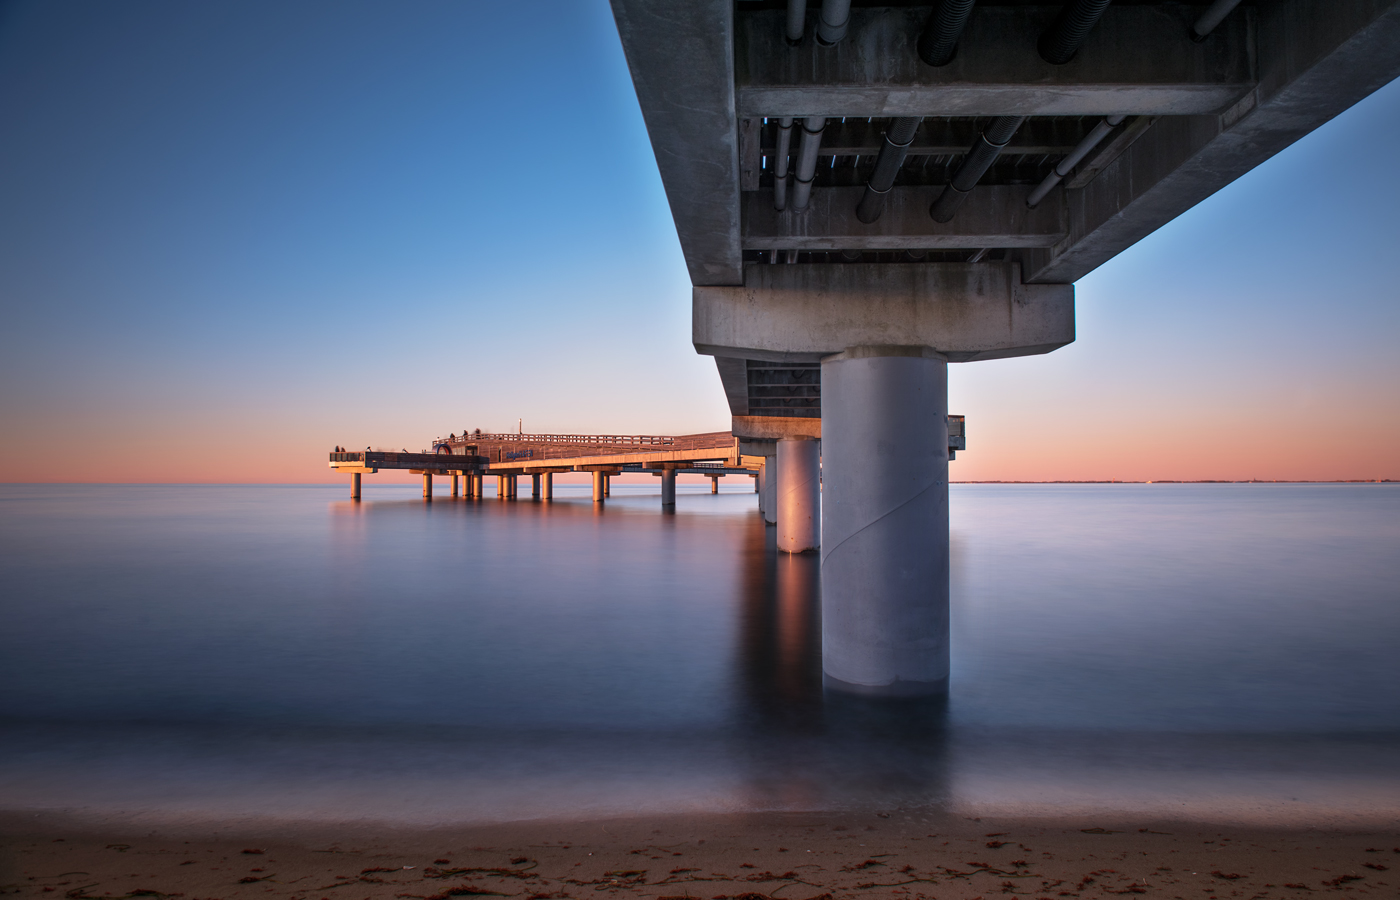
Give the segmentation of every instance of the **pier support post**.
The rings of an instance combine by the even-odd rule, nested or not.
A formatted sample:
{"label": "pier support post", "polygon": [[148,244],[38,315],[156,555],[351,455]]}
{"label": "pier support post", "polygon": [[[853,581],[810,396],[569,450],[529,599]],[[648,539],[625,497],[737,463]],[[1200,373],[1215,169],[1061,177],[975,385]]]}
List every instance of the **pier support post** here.
{"label": "pier support post", "polygon": [[752,477],[753,477],[753,481],[754,493],[759,494],[761,489],[760,486],[760,481],[758,473],[755,472]]}
{"label": "pier support post", "polygon": [[553,473],[547,472],[542,474],[541,489],[541,498],[547,501],[552,499],[552,483]]}
{"label": "pier support post", "polygon": [[451,477],[452,477],[451,495],[452,499],[456,499],[459,495],[459,475],[454,473]]}
{"label": "pier support post", "polygon": [[497,474],[496,479],[497,477],[497,499],[502,500],[506,499],[507,495],[506,476]]}
{"label": "pier support post", "polygon": [[820,547],[821,494],[819,443],[812,439],[782,439],[777,442],[776,516],[778,549],[790,553],[799,553]]}
{"label": "pier support post", "polygon": [[676,471],[672,468],[666,468],[661,471],[661,504],[663,508],[674,508],[676,500]]}
{"label": "pier support post", "polygon": [[507,493],[508,499],[513,500],[517,499],[518,487],[518,475],[514,473],[506,476],[507,480]]}
{"label": "pier support post", "polygon": [[592,472],[593,484],[592,498],[594,503],[603,502],[605,495],[605,473],[598,471]]}
{"label": "pier support post", "polygon": [[537,500],[541,499],[541,475],[538,473],[531,473],[532,487],[532,500]]}
{"label": "pier support post", "polygon": [[821,580],[824,682],[831,689],[878,696],[928,696],[946,692],[949,667],[949,571],[947,463],[947,361],[924,347],[858,347],[824,359],[821,365],[824,487],[821,532]]}
{"label": "pier support post", "polygon": [[484,474],[479,472],[474,474],[473,480],[474,499],[482,499],[484,495]]}
{"label": "pier support post", "polygon": [[762,507],[766,525],[776,525],[778,510],[776,500],[776,493],[779,467],[777,456],[767,456],[765,460],[763,471],[762,492]]}
{"label": "pier support post", "polygon": [[351,473],[351,500],[357,500],[361,499],[361,473]]}
{"label": "pier support post", "polygon": [[767,460],[765,459],[761,464],[755,475],[755,493],[758,494],[758,509],[762,515],[764,512],[764,503],[765,497],[764,486],[767,474]]}
{"label": "pier support post", "polygon": [[711,484],[711,494],[718,494],[718,486],[719,476],[710,476]]}
{"label": "pier support post", "polygon": [[605,498],[610,496],[610,489],[611,473],[604,473],[603,490],[603,494]]}
{"label": "pier support post", "polygon": [[432,479],[432,475],[426,472],[423,476],[423,498],[431,501],[433,488]]}

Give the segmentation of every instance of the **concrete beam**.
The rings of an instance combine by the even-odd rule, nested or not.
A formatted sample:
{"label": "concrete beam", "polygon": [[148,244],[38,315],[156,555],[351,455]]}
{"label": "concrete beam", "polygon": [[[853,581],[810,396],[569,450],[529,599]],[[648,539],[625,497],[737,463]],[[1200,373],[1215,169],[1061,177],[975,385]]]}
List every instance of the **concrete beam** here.
{"label": "concrete beam", "polygon": [[745,416],[749,414],[747,365],[744,359],[716,356],[715,360],[722,384],[731,412],[735,416]]}
{"label": "concrete beam", "polygon": [[804,417],[748,416],[733,416],[732,421],[732,434],[742,441],[776,441],[786,439],[821,439],[821,419]]}
{"label": "concrete beam", "polygon": [[733,0],[689,0],[682,10],[647,0],[612,0],[611,6],[693,284],[736,285],[743,282],[739,234],[739,191],[738,124],[734,103]]}
{"label": "concrete beam", "polygon": [[744,287],[696,287],[693,291],[693,343],[700,354],[774,360],[814,361],[856,346],[926,346],[956,362],[1045,353],[1074,341],[1074,285],[1024,285],[1015,263],[946,264],[746,265]]}
{"label": "concrete beam", "polygon": [[1064,191],[1069,235],[1053,248],[1020,252],[1028,282],[1064,282],[1076,280],[1400,75],[1400,0],[1361,0],[1322,4],[1300,0],[1280,0],[1257,8],[1259,86],[1221,115],[1158,119],[1143,136],[1081,189]]}
{"label": "concrete beam", "polygon": [[949,223],[939,224],[929,216],[929,207],[943,189],[942,185],[894,187],[887,196],[885,213],[874,224],[863,224],[854,214],[865,187],[827,187],[814,189],[809,207],[803,211],[775,211],[771,188],[744,194],[744,249],[853,250],[1023,248],[1054,246],[1069,234],[1058,192],[1034,209],[1027,209],[1026,200],[1033,185],[977,186],[959,214]]}
{"label": "concrete beam", "polygon": [[[824,115],[831,117],[1156,114],[1180,115],[1222,112],[1253,88],[1252,43],[1253,10],[1248,8],[1222,22],[1208,40],[1196,45],[1186,34],[1199,9],[1181,4],[1110,7],[1087,37],[1074,59],[1060,67],[1043,62],[1035,49],[1039,35],[1061,8],[1060,3],[1041,6],[977,6],[961,38],[954,61],[938,69],[921,63],[914,46],[928,15],[927,5],[852,9],[850,35],[835,47],[822,47],[812,40],[790,49],[783,40],[782,9],[743,12],[736,21],[737,102],[741,117]],[[1313,4],[1319,14],[1330,13],[1334,4]]]}

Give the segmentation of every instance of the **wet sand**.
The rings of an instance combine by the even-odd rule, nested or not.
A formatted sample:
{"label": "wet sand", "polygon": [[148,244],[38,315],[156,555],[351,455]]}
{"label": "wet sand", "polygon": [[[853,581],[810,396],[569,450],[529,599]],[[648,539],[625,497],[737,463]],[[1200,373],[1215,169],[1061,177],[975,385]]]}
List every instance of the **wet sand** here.
{"label": "wet sand", "polygon": [[62,897],[68,900],[181,897],[197,900],[284,897],[290,900],[447,900],[454,897],[584,898],[605,894],[738,900],[886,897],[970,900],[1007,895],[1047,898],[1140,895],[1187,900],[1300,897],[1319,895],[1400,897],[1400,826],[1382,831],[1263,830],[1162,822],[972,819],[894,811],[887,813],[709,815],[568,822],[530,822],[429,830],[347,825],[190,827],[86,826],[57,815],[11,814],[0,818],[0,892],[31,897]]}

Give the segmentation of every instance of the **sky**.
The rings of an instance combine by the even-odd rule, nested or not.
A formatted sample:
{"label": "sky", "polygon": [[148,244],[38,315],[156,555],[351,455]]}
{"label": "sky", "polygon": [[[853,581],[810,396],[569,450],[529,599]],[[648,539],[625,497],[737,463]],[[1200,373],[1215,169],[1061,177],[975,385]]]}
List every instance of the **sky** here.
{"label": "sky", "polygon": [[[728,411],[712,359],[695,354],[689,340],[690,282],[606,0],[516,2],[0,2],[0,482],[328,482],[331,446],[424,449],[433,437],[464,429],[669,435],[729,429]],[[951,465],[952,480],[1400,478],[1400,218],[1399,214],[1400,81],[1383,89],[1078,282],[1077,342],[1050,355],[951,366],[949,411],[967,415],[968,449]]]}

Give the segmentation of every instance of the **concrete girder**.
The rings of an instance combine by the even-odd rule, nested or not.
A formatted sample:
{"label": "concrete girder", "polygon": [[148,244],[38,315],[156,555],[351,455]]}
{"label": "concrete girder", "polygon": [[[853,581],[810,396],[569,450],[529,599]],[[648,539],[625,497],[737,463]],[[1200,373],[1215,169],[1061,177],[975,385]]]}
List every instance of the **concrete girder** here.
{"label": "concrete girder", "polygon": [[734,100],[733,0],[689,0],[682,10],[650,0],[611,0],[613,13],[693,284],[737,285],[742,283],[742,257],[739,239],[739,202],[738,124]]}
{"label": "concrete girder", "polygon": [[1069,235],[1054,248],[1019,251],[1027,281],[1048,283],[1075,281],[1400,75],[1400,0],[1368,0],[1322,4],[1288,0],[1259,6],[1257,12],[1259,86],[1222,115],[1163,118],[1080,190],[1063,191]]}
{"label": "concrete girder", "polygon": [[742,441],[776,441],[786,439],[821,439],[821,418],[809,417],[769,416],[732,416],[732,433]]}
{"label": "concrete girder", "polygon": [[1224,20],[1207,42],[1192,43],[1186,33],[1198,10],[1184,5],[1111,6],[1091,31],[1074,59],[1061,67],[1044,62],[1035,49],[1040,34],[1059,12],[1061,4],[1040,6],[978,6],[959,40],[957,57],[947,66],[933,68],[920,61],[914,45],[929,13],[926,6],[853,9],[849,38],[834,47],[819,47],[812,41],[790,49],[783,39],[781,9],[741,13],[736,20],[737,103],[740,116],[763,117],[820,115],[840,117],[1028,115],[1102,115],[1120,113],[1179,115],[1221,112],[1254,88],[1252,9]]}
{"label": "concrete girder", "polygon": [[1058,192],[1034,209],[1025,206],[1033,185],[987,185],[975,187],[970,200],[953,220],[943,225],[931,219],[928,208],[944,187],[940,186],[895,187],[887,194],[884,214],[874,224],[861,223],[855,212],[865,187],[825,187],[814,189],[808,209],[801,211],[776,211],[770,189],[744,193],[744,249],[855,250],[921,250],[1052,247],[1067,236],[1068,230]]}
{"label": "concrete girder", "polygon": [[1026,285],[1021,282],[1019,266],[1013,263],[938,264],[746,265],[744,287],[696,287],[693,291],[693,342],[699,353],[717,356],[812,362],[855,346],[926,346],[955,362],[1045,353],[1074,341],[1074,285]]}

